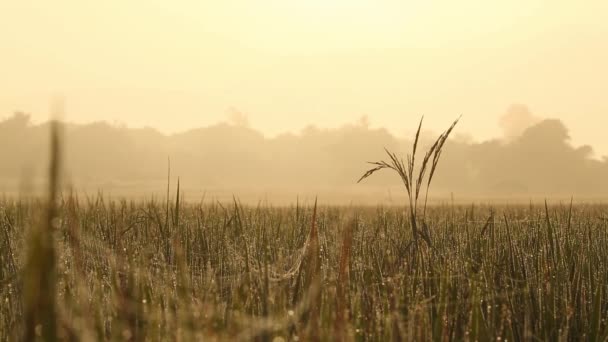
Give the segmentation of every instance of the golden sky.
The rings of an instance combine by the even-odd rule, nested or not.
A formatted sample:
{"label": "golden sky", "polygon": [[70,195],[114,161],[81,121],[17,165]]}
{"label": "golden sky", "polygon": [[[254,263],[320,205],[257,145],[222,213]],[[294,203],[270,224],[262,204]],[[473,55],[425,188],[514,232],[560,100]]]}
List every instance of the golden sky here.
{"label": "golden sky", "polygon": [[18,109],[30,112],[38,122],[47,118],[50,99],[59,93],[67,100],[67,120],[81,122],[99,120],[118,121],[134,127],[150,125],[168,133],[222,121],[231,107],[247,114],[252,126],[270,135],[289,130],[296,131],[311,123],[332,128],[368,115],[373,126],[384,126],[400,136],[413,130],[412,124],[424,113],[428,128],[440,130],[459,114],[465,115],[459,129],[479,139],[501,135],[498,120],[511,103],[526,103],[537,116],[561,118],[571,130],[575,143],[591,143],[601,154],[608,154],[608,139],[604,139],[608,118],[608,2],[563,0],[457,1],[383,0],[144,0],[114,1],[57,0],[53,1],[0,1],[0,118]]}

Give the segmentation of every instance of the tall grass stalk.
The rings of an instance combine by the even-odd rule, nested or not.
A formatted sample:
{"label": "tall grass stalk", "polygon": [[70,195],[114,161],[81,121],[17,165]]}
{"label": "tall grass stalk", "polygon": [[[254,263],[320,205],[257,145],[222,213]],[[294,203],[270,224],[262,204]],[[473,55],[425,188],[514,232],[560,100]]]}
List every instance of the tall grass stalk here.
{"label": "tall grass stalk", "polygon": [[414,174],[416,163],[416,154],[423,120],[422,116],[415,135],[412,149],[412,153],[407,155],[407,168],[402,158],[385,148],[385,152],[389,157],[389,161],[367,162],[375,166],[365,172],[358,182],[362,181],[378,171],[385,169],[392,170],[398,174],[406,190],[408,197],[409,205],[410,223],[414,240],[416,243],[419,235],[430,247],[431,241],[428,229],[418,230],[418,201],[425,177],[430,167],[430,171],[426,180],[426,189],[422,221],[425,222],[429,188],[439,162],[444,145],[452,131],[460,119],[456,119],[449,128],[440,135],[431,146],[424,156],[423,160],[418,170],[418,174]]}
{"label": "tall grass stalk", "polygon": [[24,317],[24,341],[33,341],[38,337],[45,341],[57,341],[56,280],[56,255],[54,233],[59,226],[58,207],[59,177],[61,156],[60,129],[58,121],[51,121],[51,134],[48,197],[46,203],[46,214],[41,222],[32,227],[27,247],[28,252],[23,275]]}

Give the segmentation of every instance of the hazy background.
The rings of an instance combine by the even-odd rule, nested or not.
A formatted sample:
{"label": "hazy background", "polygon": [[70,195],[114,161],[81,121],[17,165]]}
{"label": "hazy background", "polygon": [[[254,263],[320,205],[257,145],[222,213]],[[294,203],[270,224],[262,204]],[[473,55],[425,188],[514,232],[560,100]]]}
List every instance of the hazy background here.
{"label": "hazy background", "polygon": [[[596,159],[588,169],[596,170],[603,155],[608,155],[608,140],[604,138],[607,116],[608,52],[608,1],[516,0],[508,1],[308,0],[271,0],[173,1],[147,0],[88,2],[72,0],[42,1],[0,1],[0,117],[8,118],[15,111],[29,112],[32,125],[26,130],[37,137],[37,126],[48,120],[50,99],[58,95],[67,100],[66,120],[75,124],[68,136],[72,149],[83,148],[82,155],[70,155],[74,163],[73,176],[101,182],[106,179],[155,179],[166,173],[166,158],[170,154],[178,174],[206,185],[268,184],[258,174],[262,165],[275,163],[272,180],[290,187],[326,184],[333,187],[359,173],[362,159],[378,159],[384,145],[405,147],[420,115],[425,114],[427,130],[437,133],[459,114],[465,115],[457,130],[466,146],[454,146],[446,156],[455,166],[467,165],[480,157],[491,169],[490,152],[504,151],[534,156],[534,152],[516,148],[517,135],[531,123],[539,123],[540,118],[555,118],[567,129],[572,139],[555,138],[553,148],[560,152],[589,143],[594,149],[572,150],[572,158]],[[253,159],[256,169],[248,173],[213,162],[225,147],[246,164]],[[492,192],[494,181],[486,169],[476,178],[469,173],[466,187],[471,192]],[[506,121],[502,117],[510,103],[525,103],[535,114],[519,114]],[[283,152],[282,160],[272,151],[286,147],[305,149],[306,160],[289,161],[303,152]],[[11,154],[41,142],[22,138],[5,153]],[[574,192],[558,182],[539,189],[527,187],[528,191]],[[333,159],[337,153],[328,148],[345,136],[353,141],[341,145],[340,153],[353,157]],[[465,183],[442,181],[441,187],[460,192]],[[12,164],[3,163],[2,169],[23,170],[18,159]],[[90,146],[104,150],[104,156],[84,151]],[[315,174],[300,182],[292,177],[308,172]],[[592,185],[575,189],[580,192],[599,191]],[[128,163],[102,165],[105,158]],[[368,116],[364,131],[358,123],[362,116]],[[505,182],[523,183],[523,174]],[[235,126],[220,124],[229,116]],[[301,130],[309,125],[320,127],[317,131]],[[108,121],[113,127],[90,123]],[[32,155],[23,155],[24,160],[38,160]],[[134,156],[130,146],[143,154]],[[243,113],[249,123],[237,118]]]}
{"label": "hazy background", "polygon": [[[90,124],[69,124],[64,127],[65,180],[79,191],[93,195],[99,190],[115,195],[142,196],[162,195],[166,189],[169,159],[173,186],[178,175],[189,199],[211,198],[225,200],[235,195],[245,201],[293,202],[298,198],[311,199],[318,194],[326,202],[355,203],[400,202],[403,198],[404,192],[396,175],[385,171],[357,186],[356,182],[369,166],[364,162],[385,159],[384,148],[406,155],[413,141],[393,136],[388,130],[370,127],[367,116],[336,129],[325,129],[310,125],[296,134],[286,133],[270,139],[251,127],[245,115],[236,112],[225,122],[166,136],[153,128],[134,129],[102,122]],[[541,199],[545,197],[564,198],[574,195],[579,199],[604,198],[608,191],[608,158],[594,159],[591,146],[572,146],[567,127],[558,119],[539,119],[523,105],[511,105],[500,119],[503,130],[502,137],[477,143],[465,135],[457,134],[446,144],[431,193],[434,199],[449,198],[454,194],[460,199]],[[0,145],[4,147],[0,169],[1,191],[7,193],[38,191],[44,182],[48,151],[48,124],[33,125],[26,113],[15,113],[12,117],[0,123]],[[425,130],[421,134],[421,147],[428,147],[436,135]]]}
{"label": "hazy background", "polygon": [[399,137],[409,132],[411,118],[426,114],[429,127],[438,130],[453,116],[465,113],[466,125],[460,128],[479,140],[498,136],[497,118],[511,102],[524,103],[536,111],[561,120],[570,128],[574,143],[590,143],[602,154],[608,154],[608,144],[603,133],[607,113],[608,55],[608,1],[531,0],[489,1],[474,0],[446,1],[400,0],[181,0],[84,1],[70,0],[43,1],[0,1],[0,112],[8,115],[15,110],[30,112],[37,123],[47,119],[48,98],[58,93],[68,98],[69,119],[76,122],[117,121],[135,127],[153,126],[168,134],[220,122],[232,107],[249,114],[253,127],[269,137],[287,131],[294,132],[312,123],[322,127],[338,127],[368,114],[374,127],[386,127]]}

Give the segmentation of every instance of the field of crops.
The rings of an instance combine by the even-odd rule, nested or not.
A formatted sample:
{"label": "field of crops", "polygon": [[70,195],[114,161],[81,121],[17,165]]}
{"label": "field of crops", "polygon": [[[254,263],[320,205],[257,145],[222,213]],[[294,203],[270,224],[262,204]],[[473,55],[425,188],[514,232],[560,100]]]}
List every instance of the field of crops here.
{"label": "field of crops", "polygon": [[0,205],[0,340],[14,340],[24,336],[73,340],[253,340],[268,341],[353,340],[605,340],[607,336],[608,232],[607,207],[563,204],[491,207],[447,205],[428,207],[424,239],[413,239],[410,219],[404,207],[382,208],[317,207],[313,202],[278,208],[244,206],[237,203],[182,203],[178,200],[139,203],[105,200],[101,197],[82,199],[65,196],[52,211],[46,201],[5,199]]}
{"label": "field of crops", "polygon": [[427,195],[445,141],[458,121],[454,122],[427,151],[419,168],[415,164],[418,133],[407,162],[387,150],[389,162],[375,161],[360,181],[385,168],[399,175],[408,197],[402,207],[323,206],[311,201],[282,207],[242,205],[236,198],[231,202],[185,202],[178,180],[175,195],[170,190],[170,169],[166,197],[161,200],[133,201],[108,199],[102,195],[80,197],[60,189],[61,152],[57,127],[52,131],[48,197],[5,197],[0,203],[0,340],[35,341],[162,340],[166,341],[217,340],[243,341],[458,340],[574,340],[605,341],[608,337],[608,248],[608,206],[564,203],[501,206],[444,204],[427,206]]}

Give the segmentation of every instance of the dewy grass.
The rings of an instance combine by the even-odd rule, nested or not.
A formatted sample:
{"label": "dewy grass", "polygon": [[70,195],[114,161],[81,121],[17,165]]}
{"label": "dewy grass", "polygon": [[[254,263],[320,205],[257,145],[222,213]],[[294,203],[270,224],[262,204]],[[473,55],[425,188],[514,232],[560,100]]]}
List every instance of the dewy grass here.
{"label": "dewy grass", "polygon": [[[409,249],[402,241],[407,239],[411,213],[395,208],[361,208],[327,207],[311,203],[282,208],[242,206],[236,199],[233,203],[194,204],[182,201],[181,184],[173,197],[158,201],[132,202],[105,199],[102,194],[81,201],[75,194],[62,201],[58,188],[59,151],[58,134],[54,136],[48,200],[0,200],[0,340],[81,340],[86,341],[133,340],[276,341],[391,340],[479,340],[578,340],[605,341],[608,337],[608,248],[608,205],[537,206],[429,206],[420,222],[433,229],[432,248]],[[431,176],[450,130],[446,131],[422,161]],[[414,173],[415,156],[407,165],[399,163],[416,201],[421,183]]]}
{"label": "dewy grass", "polygon": [[[291,208],[235,207],[179,202],[178,228],[173,230],[169,246],[174,257],[166,261],[164,236],[154,212],[165,213],[166,202],[128,203],[124,201],[97,200],[75,206],[76,200],[58,202],[55,232],[55,281],[35,281],[44,292],[28,285],[48,272],[38,248],[19,230],[46,212],[46,207],[36,202],[1,202],[0,226],[14,251],[26,244],[28,253],[13,252],[17,269],[23,268],[23,278],[16,276],[10,263],[3,263],[0,291],[0,340],[18,340],[26,327],[33,327],[34,338],[44,339],[46,322],[56,322],[56,336],[98,340],[146,338],[152,340],[198,339],[215,340],[263,338],[342,340],[365,339],[388,340],[468,339],[547,340],[589,339],[604,340],[608,331],[606,289],[608,281],[608,222],[604,219],[607,206],[546,207],[428,206],[427,221],[434,231],[433,248],[410,253],[400,240],[410,215],[396,208],[339,208],[305,205]],[[5,237],[0,241],[2,260],[10,259]],[[22,305],[23,294],[36,290],[37,294]],[[78,225],[78,239],[69,233],[75,220]],[[22,312],[28,312],[36,323],[28,325]],[[39,303],[53,300],[55,308]],[[115,231],[123,232],[118,240],[113,237]],[[176,199],[169,205],[175,214]]]}

